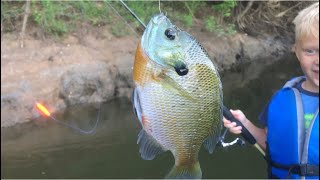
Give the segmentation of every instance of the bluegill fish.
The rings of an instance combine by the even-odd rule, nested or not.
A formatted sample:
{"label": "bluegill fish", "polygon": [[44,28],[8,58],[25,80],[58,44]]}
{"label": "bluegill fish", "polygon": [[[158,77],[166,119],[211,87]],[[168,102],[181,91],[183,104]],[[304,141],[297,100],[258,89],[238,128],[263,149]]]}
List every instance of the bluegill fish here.
{"label": "bluegill fish", "polygon": [[143,159],[152,160],[156,155],[168,150],[171,151],[175,159],[175,164],[166,177],[167,178],[201,178],[202,174],[198,158],[199,151],[203,143],[208,152],[212,153],[218,140],[222,126],[222,87],[219,75],[216,68],[205,51],[195,38],[186,32],[181,30],[173,24],[170,21],[165,15],[161,13],[153,17],[148,24],[136,51],[133,73],[133,78],[135,85],[133,96],[133,103],[135,112],[143,128],[138,136],[139,151]]}

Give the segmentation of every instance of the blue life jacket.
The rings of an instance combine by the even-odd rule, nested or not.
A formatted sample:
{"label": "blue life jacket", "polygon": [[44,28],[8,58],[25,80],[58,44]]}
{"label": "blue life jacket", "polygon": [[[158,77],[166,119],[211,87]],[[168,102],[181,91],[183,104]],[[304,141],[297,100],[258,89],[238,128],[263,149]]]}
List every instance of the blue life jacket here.
{"label": "blue life jacket", "polygon": [[309,127],[306,131],[304,126],[303,107],[300,93],[294,86],[305,78],[303,77],[298,77],[287,82],[284,87],[275,94],[269,105],[268,112],[267,152],[267,160],[269,164],[269,177],[276,178],[314,178],[319,179],[319,107],[314,117]]}

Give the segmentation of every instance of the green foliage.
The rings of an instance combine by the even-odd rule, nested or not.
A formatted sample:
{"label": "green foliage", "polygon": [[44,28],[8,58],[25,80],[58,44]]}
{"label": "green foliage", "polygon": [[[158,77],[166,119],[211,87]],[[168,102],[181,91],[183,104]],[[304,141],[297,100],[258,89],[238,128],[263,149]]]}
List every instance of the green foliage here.
{"label": "green foliage", "polygon": [[121,37],[129,34],[127,30],[126,24],[122,22],[118,22],[120,23],[117,23],[113,26],[111,28],[111,33],[117,37]]}
{"label": "green foliage", "polygon": [[23,10],[22,5],[21,3],[14,2],[9,2],[1,1],[1,24],[4,31],[11,31],[15,30],[16,27],[15,26],[19,17],[23,14]]}
{"label": "green foliage", "polygon": [[61,35],[64,33],[68,32],[68,28],[66,24],[62,19],[62,18],[65,14],[64,15],[64,11],[66,11],[67,7],[59,2],[53,1],[45,0],[39,2],[33,1],[32,4],[33,13],[32,14],[33,17],[35,22],[42,28],[46,31],[52,34],[57,35]]}
{"label": "green foliage", "polygon": [[197,1],[186,1],[188,2],[184,2],[186,7],[191,15],[194,16],[195,13],[201,8],[205,6],[205,2]]}
{"label": "green foliage", "polygon": [[234,34],[237,32],[234,24],[228,24],[225,26],[223,26],[217,22],[216,18],[213,17],[215,16],[209,16],[205,21],[205,27],[209,32],[213,32],[217,34],[219,36],[233,35]]}
{"label": "green foliage", "polygon": [[[97,26],[109,25],[112,33],[116,36],[123,36],[128,34],[128,24],[134,29],[141,29],[141,25],[137,21],[119,1],[104,0],[102,1],[88,1],[84,0],[72,1],[32,0],[30,20],[28,24],[33,22],[42,29],[45,33],[50,35],[61,36],[67,33],[74,31],[79,24],[86,23]],[[220,4],[213,4],[211,8],[208,2],[195,0],[193,1],[161,1],[161,11],[168,14],[168,17],[174,22],[176,22],[184,28],[192,28],[199,24],[194,22],[204,21],[204,25],[206,30],[217,33],[220,35],[228,35],[234,33],[235,29],[234,25],[228,24],[223,24],[223,18],[229,17],[233,8],[236,6],[236,0],[226,1]],[[19,30],[23,19],[25,3],[24,1],[16,2],[9,1],[7,2],[1,2],[1,24],[8,30],[14,30],[18,23]],[[146,25],[153,15],[159,13],[159,1],[124,1]]]}
{"label": "green foliage", "polygon": [[[130,8],[141,20],[143,22],[146,24],[152,17],[155,14],[159,13],[158,2],[156,1],[127,1],[126,3]],[[125,19],[127,19],[132,22],[132,21],[136,22],[135,24],[138,28],[140,25],[132,15],[131,15],[122,5],[121,10],[126,12],[124,12],[125,16]]]}
{"label": "green foliage", "polygon": [[76,13],[74,13],[74,16],[77,15],[77,17],[82,17],[80,18],[76,19],[80,21],[82,19],[86,20],[95,25],[101,24],[108,23],[111,19],[109,15],[109,9],[106,3],[107,2],[99,2],[89,1],[85,1],[81,0],[83,1],[73,2],[73,4],[72,4],[76,11]]}
{"label": "green foliage", "polygon": [[228,24],[226,32],[227,32],[227,35],[232,35],[236,33],[237,31],[236,32],[236,28],[235,24]]}
{"label": "green foliage", "polygon": [[212,8],[219,13],[220,13],[225,17],[229,17],[231,14],[232,9],[235,7],[236,7],[237,3],[236,0],[224,0],[224,2],[220,4],[213,6]]}
{"label": "green foliage", "polygon": [[225,1],[222,3],[213,5],[212,8],[215,12],[215,16],[209,16],[209,17],[205,19],[205,28],[210,32],[214,32],[219,36],[226,36],[235,34],[237,32],[234,24],[225,24],[223,19],[231,16],[231,12],[235,7],[237,4],[236,0],[227,0],[229,1]]}
{"label": "green foliage", "polygon": [[208,17],[205,21],[205,28],[210,32],[214,32],[217,28],[218,30],[218,24],[215,18],[213,17],[215,16],[212,16]]}
{"label": "green foliage", "polygon": [[183,23],[184,23],[187,28],[191,28],[193,24],[193,16],[190,14],[186,14],[182,16],[181,19]]}
{"label": "green foliage", "polygon": [[104,2],[84,1],[85,0],[73,2],[43,0],[41,1],[32,1],[32,16],[34,21],[46,32],[56,35],[60,36],[68,32],[74,28],[78,22],[82,21],[83,22],[88,22],[94,25],[107,22],[109,19],[107,7],[102,3]]}

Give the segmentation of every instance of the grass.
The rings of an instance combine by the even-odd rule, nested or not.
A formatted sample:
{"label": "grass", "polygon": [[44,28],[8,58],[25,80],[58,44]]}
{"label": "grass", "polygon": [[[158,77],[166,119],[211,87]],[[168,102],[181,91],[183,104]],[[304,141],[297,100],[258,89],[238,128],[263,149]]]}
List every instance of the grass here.
{"label": "grass", "polygon": [[13,2],[12,3],[4,2],[1,1],[1,31],[8,32],[17,30],[16,29],[16,24],[19,24],[18,21],[23,21],[18,17],[22,17],[21,16],[24,11],[22,7],[21,3]]}
{"label": "grass", "polygon": [[33,1],[32,4],[32,17],[36,24],[46,32],[56,35],[60,36],[61,35],[68,32],[69,28],[68,25],[69,17],[70,19],[69,14],[65,12],[68,10],[68,6],[64,5],[59,2],[54,2],[47,0],[43,1]]}
{"label": "grass", "polygon": [[[112,33],[116,36],[124,36],[128,34],[126,26],[128,24],[137,30],[141,26],[123,6],[117,1],[86,1],[82,0],[78,1],[58,1],[44,0],[40,1],[32,0],[31,8],[30,23],[33,23],[40,28],[48,35],[62,36],[75,30],[78,25],[82,23],[88,23],[94,26],[100,26],[109,25]],[[235,26],[229,22],[227,25],[223,19],[230,17],[232,9],[236,6],[236,0],[226,1],[217,5],[208,3],[203,1],[187,1],[183,2],[165,1],[161,1],[161,11],[168,13],[170,20],[180,22],[186,28],[193,28],[195,24],[196,19],[204,22],[205,29],[210,32],[213,32],[224,35],[229,35],[235,32]],[[1,24],[5,32],[19,30],[15,28],[23,18],[25,2],[1,1]],[[159,6],[158,1],[126,1],[126,3],[137,15],[146,24],[154,14],[159,13]],[[204,9],[211,9],[210,13],[204,17],[196,15]],[[123,20],[116,15],[113,8],[125,19]]]}

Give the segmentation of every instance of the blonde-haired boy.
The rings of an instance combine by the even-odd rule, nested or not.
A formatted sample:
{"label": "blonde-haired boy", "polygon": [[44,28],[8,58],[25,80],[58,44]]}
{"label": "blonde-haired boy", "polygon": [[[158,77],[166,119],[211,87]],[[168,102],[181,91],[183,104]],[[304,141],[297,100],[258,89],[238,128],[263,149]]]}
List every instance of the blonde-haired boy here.
{"label": "blonde-haired boy", "polygon": [[[261,129],[252,124],[246,117],[241,110],[231,110],[232,114],[250,131],[257,141],[257,143],[267,151],[268,175],[269,178],[312,178],[319,179],[319,1],[302,10],[293,21],[295,25],[295,43],[294,50],[305,76],[291,78],[272,98],[268,105],[260,115],[259,119],[265,128]],[[224,118],[224,126],[229,129],[233,134],[241,134],[241,127]]]}

